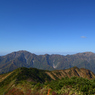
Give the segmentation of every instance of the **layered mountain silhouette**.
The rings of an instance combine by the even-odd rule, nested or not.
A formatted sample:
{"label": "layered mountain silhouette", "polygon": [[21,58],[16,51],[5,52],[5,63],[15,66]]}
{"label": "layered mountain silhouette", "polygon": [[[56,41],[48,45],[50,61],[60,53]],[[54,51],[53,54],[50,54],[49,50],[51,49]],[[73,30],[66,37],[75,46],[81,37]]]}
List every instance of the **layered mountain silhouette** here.
{"label": "layered mountain silhouette", "polygon": [[29,67],[36,68],[46,70],[62,70],[70,68],[76,66],[79,68],[83,68],[88,69],[95,73],[95,54],[91,52],[78,53],[73,55],[66,55],[66,56],[54,54],[50,55],[48,54],[42,55],[38,55],[31,53],[27,51],[25,51],[21,50],[23,51],[13,52],[4,56],[0,56],[0,73],[4,73],[15,70],[16,69],[20,67],[24,67],[31,68]]}

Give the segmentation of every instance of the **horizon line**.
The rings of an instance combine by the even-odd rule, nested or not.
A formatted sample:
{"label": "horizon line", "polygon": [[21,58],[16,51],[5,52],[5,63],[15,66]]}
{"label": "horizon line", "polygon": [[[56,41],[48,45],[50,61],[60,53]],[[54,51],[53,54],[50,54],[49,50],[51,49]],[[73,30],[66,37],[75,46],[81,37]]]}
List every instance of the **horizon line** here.
{"label": "horizon line", "polygon": [[[66,56],[67,55],[71,55],[75,54],[80,53],[90,52],[95,53],[95,52],[90,51],[86,51],[82,52],[84,51],[80,52],[33,52],[25,50],[19,50],[17,51],[12,51],[15,52],[21,51],[25,51],[38,55],[43,55],[47,54],[52,55],[54,54]],[[0,56],[4,56],[11,53],[13,52],[0,52]]]}

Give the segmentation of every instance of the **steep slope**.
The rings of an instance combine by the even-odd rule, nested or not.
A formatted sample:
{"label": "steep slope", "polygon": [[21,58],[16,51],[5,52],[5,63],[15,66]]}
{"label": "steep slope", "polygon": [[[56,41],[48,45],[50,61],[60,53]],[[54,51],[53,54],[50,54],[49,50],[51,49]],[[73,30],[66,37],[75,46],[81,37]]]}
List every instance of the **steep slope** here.
{"label": "steep slope", "polygon": [[57,68],[58,69],[65,69],[70,68],[74,66],[76,66],[80,68],[84,68],[88,69],[92,70],[90,69],[94,70],[95,58],[95,54],[91,52],[85,52],[83,53],[79,53],[72,55],[68,55],[64,56],[65,60],[62,60],[62,61]]}
{"label": "steep slope", "polygon": [[27,84],[27,82],[35,84],[40,83],[45,83],[43,82],[52,80],[45,72],[44,70],[39,70],[35,68],[28,68],[30,69],[23,67],[21,68],[19,68],[9,73],[1,75],[0,76],[1,80],[0,78],[0,95],[2,95],[6,93],[15,86],[15,87],[19,84],[23,82],[26,82]]}
{"label": "steep slope", "polygon": [[[41,70],[34,68],[28,68],[23,67],[19,68],[11,72],[4,74],[0,75],[0,95],[37,95],[35,94],[40,95],[47,95],[49,89],[52,89],[52,94],[54,89],[57,93],[59,93],[56,89],[62,89],[58,86],[65,86],[61,84],[65,82],[67,82],[68,83],[64,85],[70,84],[70,85],[72,84],[73,85],[75,81],[75,85],[78,81],[78,80],[82,82],[82,80],[89,83],[88,79],[94,79],[95,78],[95,74],[89,70],[83,68],[79,69],[80,68],[74,67],[69,69],[63,70],[55,70],[53,71]],[[38,94],[35,92],[39,91],[42,94]],[[88,85],[92,85],[94,88],[92,81],[93,80],[91,80],[91,84]],[[71,76],[71,80],[67,78],[66,79],[67,75],[70,79]],[[81,77],[86,78],[87,78],[87,79],[82,79]],[[69,87],[72,92],[73,89]],[[61,94],[54,94],[56,95],[60,95]],[[76,94],[74,95],[78,95],[80,94]],[[62,93],[64,92],[59,92]],[[79,78],[76,78],[77,77]],[[65,92],[65,89],[64,90]]]}
{"label": "steep slope", "polygon": [[15,70],[16,69],[20,67],[33,67],[46,70],[46,69],[51,70],[53,70],[53,66],[52,68],[47,62],[46,57],[42,56],[38,56],[34,54],[32,54],[26,51],[17,51],[19,52],[14,52],[9,54],[5,56],[1,56],[0,59],[0,73],[4,73]]}
{"label": "steep slope", "polygon": [[67,69],[63,70],[59,70],[49,71],[46,72],[51,78],[55,80],[56,79],[60,79],[67,76],[68,78],[69,76],[69,78],[73,76],[86,78],[89,79],[95,78],[95,74],[89,70],[87,69],[82,68],[80,69],[76,67],[74,67]]}
{"label": "steep slope", "polygon": [[4,73],[15,70],[16,69],[20,67],[26,67],[30,68],[30,67],[46,70],[62,70],[70,68],[74,66],[77,66],[79,68],[85,68],[90,70],[95,73],[95,54],[91,52],[77,53],[79,54],[70,55],[66,55],[66,56],[54,54],[52,55],[44,54],[46,55],[36,55],[26,51],[17,51],[19,52],[14,52],[9,54],[5,56],[1,56],[0,59],[0,73]]}

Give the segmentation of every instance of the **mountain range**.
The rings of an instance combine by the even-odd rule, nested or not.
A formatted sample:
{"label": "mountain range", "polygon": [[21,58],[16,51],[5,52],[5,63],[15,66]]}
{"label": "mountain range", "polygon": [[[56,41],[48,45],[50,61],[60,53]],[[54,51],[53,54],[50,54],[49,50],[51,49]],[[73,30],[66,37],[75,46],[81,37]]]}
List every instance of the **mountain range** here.
{"label": "mountain range", "polygon": [[79,68],[83,68],[88,69],[95,73],[95,53],[89,52],[79,53],[71,55],[65,55],[67,56],[55,54],[50,55],[48,54],[42,55],[38,55],[31,53],[27,51],[21,50],[22,51],[13,52],[4,56],[0,56],[0,73],[4,73],[12,71],[20,67],[35,68],[46,70],[62,70],[74,67],[75,66],[77,66]]}

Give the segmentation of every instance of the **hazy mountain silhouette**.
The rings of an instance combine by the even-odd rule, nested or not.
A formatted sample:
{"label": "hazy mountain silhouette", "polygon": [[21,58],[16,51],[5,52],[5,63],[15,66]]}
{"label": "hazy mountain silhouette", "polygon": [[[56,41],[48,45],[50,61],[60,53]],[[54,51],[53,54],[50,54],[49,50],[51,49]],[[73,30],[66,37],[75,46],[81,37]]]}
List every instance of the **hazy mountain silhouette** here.
{"label": "hazy mountain silhouette", "polygon": [[95,54],[91,52],[78,53],[73,55],[66,55],[66,56],[54,54],[52,55],[47,54],[43,55],[38,55],[31,53],[27,51],[20,51],[16,52],[13,52],[4,56],[0,56],[0,73],[5,73],[11,71],[20,67],[26,67],[30,68],[30,67],[46,70],[61,70],[70,68],[76,66],[79,68],[85,68],[90,70],[95,73]]}

